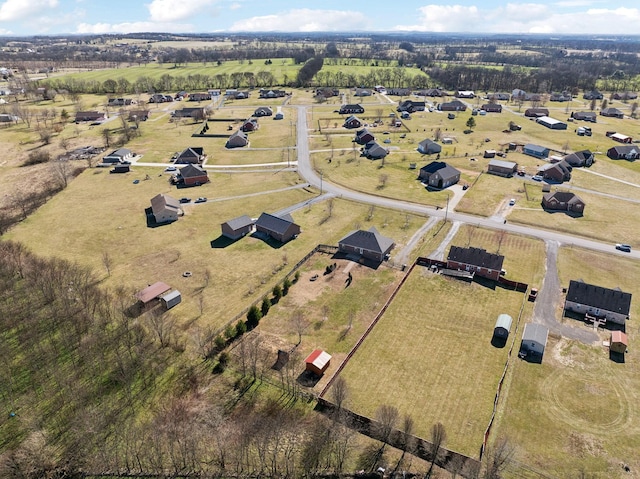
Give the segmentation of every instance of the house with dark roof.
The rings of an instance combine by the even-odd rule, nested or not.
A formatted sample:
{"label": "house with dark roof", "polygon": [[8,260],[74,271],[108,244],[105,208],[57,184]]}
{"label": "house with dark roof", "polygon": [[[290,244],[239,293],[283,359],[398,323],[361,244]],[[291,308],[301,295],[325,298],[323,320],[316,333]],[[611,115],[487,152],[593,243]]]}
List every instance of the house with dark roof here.
{"label": "house with dark roof", "polygon": [[182,184],[185,186],[199,186],[208,182],[209,182],[208,174],[201,166],[193,164],[189,164],[181,168],[176,176],[177,178],[176,184]]}
{"label": "house with dark roof", "polygon": [[549,110],[545,108],[530,108],[525,110],[524,116],[526,117],[530,117],[534,118],[548,116],[549,114]]}
{"label": "house with dark roof", "polygon": [[549,97],[549,101],[558,102],[565,102],[570,101],[572,100],[572,96],[570,92],[565,91],[563,92],[556,92],[552,93]]}
{"label": "house with dark roof", "polygon": [[507,178],[512,177],[516,172],[518,167],[518,163],[503,160],[499,160],[494,158],[490,160],[487,166],[487,173],[488,173]]}
{"label": "house with dark roof", "polygon": [[132,104],[133,100],[129,98],[109,98],[108,101],[108,106],[128,106]]}
{"label": "house with dark roof", "polygon": [[320,97],[329,98],[334,96],[338,96],[340,94],[339,89],[335,88],[325,87],[321,87],[323,88],[317,88],[315,91],[315,96]]}
{"label": "house with dark roof", "polygon": [[191,101],[198,101],[196,102],[205,101],[209,101],[213,98],[209,92],[199,92],[197,93],[192,93],[188,95],[188,100]]}
{"label": "house with dark roof", "polygon": [[437,88],[431,88],[422,92],[418,92],[416,93],[420,96],[439,97],[442,97],[447,96],[447,92],[441,89]]}
{"label": "house with dark roof", "polygon": [[221,234],[229,239],[236,240],[252,232],[254,227],[254,221],[247,214],[239,217],[229,220],[221,224]]}
{"label": "house with dark roof", "polygon": [[163,223],[167,223],[175,221],[183,214],[179,201],[165,194],[159,194],[151,199],[151,211],[156,223],[160,224]]}
{"label": "house with dark roof", "polygon": [[76,113],[75,118],[75,123],[86,122],[101,122],[107,119],[107,114],[103,112],[93,111],[81,111]]}
{"label": "house with dark roof", "polygon": [[233,89],[229,89],[225,90],[225,96],[228,98],[237,100],[240,99],[246,99],[250,97],[250,92],[248,91],[241,91]]}
{"label": "house with dark roof", "polygon": [[526,353],[527,357],[529,355],[542,357],[545,350],[548,338],[548,328],[542,324],[534,323],[527,323],[524,328],[521,344],[520,351]]}
{"label": "house with dark roof", "polygon": [[262,88],[259,92],[259,98],[265,99],[266,98],[278,98],[286,96],[286,92],[283,90],[271,89],[267,90]]}
{"label": "house with dark roof", "polygon": [[126,148],[120,148],[115,150],[107,155],[103,158],[102,162],[111,164],[114,163],[120,163],[131,160],[134,156],[132,151]]}
{"label": "house with dark roof", "polygon": [[365,258],[381,262],[385,260],[395,245],[394,241],[390,238],[381,235],[374,226],[367,230],[361,230],[353,231],[348,234],[338,242],[339,251],[346,254],[354,254],[359,255]]}
{"label": "house with dark roof", "polygon": [[547,116],[543,116],[536,119],[536,123],[537,123],[550,129],[557,130],[566,130],[568,126],[567,123],[561,121]]}
{"label": "house with dark roof", "polygon": [[425,111],[426,107],[426,103],[423,101],[406,100],[401,102],[397,108],[397,112],[404,112],[413,113],[417,111]]}
{"label": "house with dark roof", "polygon": [[259,107],[254,111],[253,116],[257,117],[272,116],[273,112],[271,108],[270,107],[262,106],[264,107]]}
{"label": "house with dark roof", "polygon": [[387,88],[386,91],[387,95],[396,96],[408,96],[412,93],[411,92],[410,88],[400,87],[398,88]]}
{"label": "house with dark roof", "polygon": [[200,120],[204,120],[206,117],[206,113],[204,107],[198,107],[192,108],[186,107],[188,108],[184,108],[176,110],[172,113],[172,117],[177,118],[191,118],[197,121]]}
{"label": "house with dark roof", "polygon": [[464,111],[468,108],[467,107],[464,103],[459,100],[454,100],[450,102],[445,102],[438,105],[437,109],[441,111]]}
{"label": "house with dark roof", "polygon": [[352,114],[351,116],[347,117],[343,125],[343,127],[349,129],[353,129],[362,127],[362,121]]}
{"label": "house with dark roof", "polygon": [[300,226],[293,222],[293,219],[288,215],[281,217],[266,213],[262,213],[255,224],[256,231],[264,234],[282,243],[285,243],[299,235],[301,231]]}
{"label": "house with dark roof", "polygon": [[203,162],[206,157],[203,147],[189,147],[184,150],[178,154],[176,158],[174,163],[179,164],[199,164]]}
{"label": "house with dark roof", "polygon": [[493,112],[494,113],[501,113],[502,111],[502,105],[497,103],[488,103],[482,105],[481,109],[489,113]]}
{"label": "house with dark roof", "polygon": [[339,112],[341,114],[347,114],[352,115],[357,114],[361,114],[365,112],[365,110],[361,105],[357,104],[343,104],[345,105],[341,105]]}
{"label": "house with dark roof", "polygon": [[595,155],[589,150],[582,150],[570,154],[565,156],[564,161],[572,167],[590,167],[595,160]]}
{"label": "house with dark roof", "polygon": [[358,144],[363,145],[364,145],[375,140],[374,136],[368,129],[364,128],[362,129],[357,131],[355,137],[353,141]]}
{"label": "house with dark roof", "polygon": [[362,155],[369,159],[375,160],[384,158],[388,155],[388,151],[383,147],[376,142],[372,141],[365,145],[362,151]]}
{"label": "house with dark roof", "polygon": [[577,281],[571,280],[566,295],[564,306],[564,310],[606,319],[615,323],[624,325],[627,319],[629,319],[632,295],[631,293],[623,292],[619,288],[611,289],[586,283],[582,281]]}
{"label": "house with dark roof", "polygon": [[227,141],[225,145],[226,148],[231,148],[244,147],[248,145],[249,141],[246,133],[241,130],[238,130],[231,134]]}
{"label": "house with dark roof", "polygon": [[249,119],[248,119],[241,125],[240,130],[246,133],[247,132],[251,132],[255,131],[259,128],[259,124],[257,118],[251,118]]}
{"label": "house with dark roof", "polygon": [[633,145],[621,145],[619,146],[615,146],[607,150],[607,156],[612,159],[616,160],[618,159],[635,160],[640,158],[640,147]]}
{"label": "house with dark roof", "polygon": [[620,110],[616,108],[609,107],[601,110],[600,115],[607,117],[617,118],[621,119],[624,118],[624,113]]}
{"label": "house with dark roof", "polygon": [[524,145],[522,153],[524,154],[538,158],[546,158],[549,156],[550,150],[549,148],[529,143]]}
{"label": "house with dark roof", "polygon": [[143,109],[139,110],[130,110],[128,113],[128,121],[147,121],[150,115],[150,111],[148,110]]}
{"label": "house with dark roof", "polygon": [[537,174],[545,179],[545,180],[560,183],[571,180],[571,167],[563,160],[556,163],[547,163],[538,167]]}
{"label": "house with dark roof", "polygon": [[589,92],[585,92],[583,95],[583,99],[590,100],[602,100],[604,97],[602,93],[597,90],[593,90]]}
{"label": "house with dark roof", "polygon": [[616,92],[612,94],[612,99],[615,100],[625,101],[628,100],[633,100],[638,98],[638,94],[634,92],[627,91],[625,92]]}
{"label": "house with dark roof", "polygon": [[354,96],[361,97],[372,96],[372,90],[367,88],[356,88],[354,94]]}
{"label": "house with dark roof", "polygon": [[436,189],[443,189],[455,184],[460,180],[460,171],[445,162],[435,161],[432,162],[424,166],[420,169],[418,179],[427,184],[427,186]]}
{"label": "house with dark roof", "polygon": [[474,273],[479,276],[497,281],[500,276],[504,260],[504,256],[487,252],[485,249],[473,247],[466,248],[455,246],[451,246],[447,259],[447,269],[461,270]]}
{"label": "house with dark roof", "polygon": [[422,154],[436,154],[441,152],[442,148],[439,144],[430,139],[424,139],[418,144],[417,151]]}
{"label": "house with dark roof", "polygon": [[511,97],[512,96],[508,93],[504,92],[495,92],[487,95],[487,100],[492,101],[509,101]]}
{"label": "house with dark roof", "polygon": [[576,120],[586,121],[596,123],[597,121],[597,115],[596,113],[591,111],[587,112],[581,112],[572,112],[570,117]]}
{"label": "house with dark roof", "polygon": [[580,215],[584,213],[585,204],[583,200],[575,194],[570,192],[555,191],[557,192],[550,192],[543,194],[542,201],[542,206],[545,210],[558,211],[564,211]]}

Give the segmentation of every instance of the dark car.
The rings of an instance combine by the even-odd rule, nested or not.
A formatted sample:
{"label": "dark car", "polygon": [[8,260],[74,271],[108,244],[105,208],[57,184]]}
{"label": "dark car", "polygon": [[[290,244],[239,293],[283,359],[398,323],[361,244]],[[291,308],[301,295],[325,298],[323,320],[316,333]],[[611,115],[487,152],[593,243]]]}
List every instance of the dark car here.
{"label": "dark car", "polygon": [[187,203],[191,202],[191,198],[190,198],[182,197],[184,198],[180,198],[179,202],[182,203]]}
{"label": "dark car", "polygon": [[631,246],[627,244],[616,244],[615,246],[617,250],[625,252],[631,252]]}

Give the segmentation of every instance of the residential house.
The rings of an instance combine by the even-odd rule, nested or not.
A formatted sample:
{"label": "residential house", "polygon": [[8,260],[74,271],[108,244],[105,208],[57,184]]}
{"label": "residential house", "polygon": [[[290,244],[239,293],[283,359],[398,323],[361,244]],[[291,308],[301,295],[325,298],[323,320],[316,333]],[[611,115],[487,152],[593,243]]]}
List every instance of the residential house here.
{"label": "residential house", "polygon": [[625,92],[616,92],[612,94],[612,99],[615,100],[625,101],[628,100],[633,100],[638,98],[638,94],[634,92],[627,91]]}
{"label": "residential house", "polygon": [[471,99],[475,98],[475,93],[474,91],[464,90],[457,90],[454,96],[457,98],[460,98]]}
{"label": "residential house", "polygon": [[183,213],[179,201],[165,194],[159,194],[151,199],[151,211],[156,223],[161,224],[176,221]]}
{"label": "residential house", "polygon": [[390,88],[386,89],[387,95],[394,96],[408,96],[412,93],[411,92],[410,88],[407,88],[402,87],[398,88]]}
{"label": "residential house", "polygon": [[372,90],[367,88],[356,88],[355,91],[354,96],[361,97],[372,96]]}
{"label": "residential house", "polygon": [[133,100],[129,98],[109,98],[108,101],[107,105],[111,107],[122,106],[128,106],[132,104]]}
{"label": "residential house", "polygon": [[517,172],[518,164],[510,161],[500,160],[494,158],[489,161],[487,168],[487,173],[493,174],[498,176],[507,177],[511,177]]}
{"label": "residential house", "polygon": [[623,332],[619,330],[611,331],[610,344],[610,351],[621,354],[625,354],[627,352],[628,344],[628,339],[627,335]]}
{"label": "residential house", "polygon": [[249,118],[240,126],[240,130],[246,133],[255,131],[259,128],[259,124],[257,118]]}
{"label": "residential house", "polygon": [[454,101],[442,103],[437,106],[437,109],[441,111],[464,111],[468,108],[467,107],[464,103],[459,100],[452,100]]}
{"label": "residential house", "polygon": [[374,142],[375,138],[374,136],[368,129],[364,128],[362,129],[357,131],[355,137],[354,142],[361,145],[364,145],[370,142]]}
{"label": "residential house", "polygon": [[597,114],[594,112],[589,111],[591,112],[572,112],[571,114],[571,118],[578,120],[586,121],[596,123],[597,119]]}
{"label": "residential house", "polygon": [[107,119],[107,115],[103,112],[93,111],[82,111],[75,114],[75,123],[86,122],[101,122]]}
{"label": "residential house", "polygon": [[583,99],[588,100],[602,100],[604,97],[602,93],[597,90],[593,90],[589,92],[585,92],[583,95]]}
{"label": "residential house", "polygon": [[496,102],[499,101],[509,101],[511,97],[512,96],[508,93],[500,92],[493,92],[495,93],[488,94],[486,98],[491,102],[492,101]]}
{"label": "residential house", "polygon": [[286,97],[286,92],[283,90],[271,89],[267,90],[262,88],[259,92],[259,98],[265,99]]}
{"label": "residential house", "polygon": [[406,100],[401,102],[397,108],[397,111],[404,112],[413,113],[417,111],[425,111],[426,107],[426,103],[423,101]]}
{"label": "residential house", "polygon": [[590,167],[595,160],[595,155],[589,150],[582,150],[570,154],[565,156],[563,160],[572,167]]}
{"label": "residential house", "polygon": [[520,351],[539,356],[543,356],[546,346],[548,338],[548,328],[542,324],[534,323],[527,323],[524,328],[522,338]]}
{"label": "residential house", "polygon": [[293,219],[288,215],[280,217],[263,212],[255,223],[256,231],[264,234],[282,243],[285,243],[299,235],[301,231],[300,226],[293,222]]}
{"label": "residential house", "polygon": [[237,100],[242,99],[246,99],[250,97],[250,92],[248,91],[241,91],[234,89],[227,89],[225,92],[225,96],[230,99],[234,99]]}
{"label": "residential house", "polygon": [[338,242],[339,251],[346,254],[356,254],[368,259],[381,262],[385,260],[388,256],[395,244],[392,239],[381,235],[375,227],[371,227],[368,231],[362,230],[353,231],[348,234]]}
{"label": "residential house", "polygon": [[226,148],[231,148],[244,147],[248,145],[249,141],[246,133],[241,130],[238,130],[231,134],[227,141],[225,145]]}
{"label": "residential house", "polygon": [[447,269],[462,270],[469,272],[473,272],[479,276],[497,281],[500,276],[504,260],[504,256],[487,252],[485,249],[473,247],[466,248],[455,246],[451,246],[447,259]]}
{"label": "residential house", "polygon": [[271,108],[269,107],[263,106],[265,107],[260,107],[255,110],[253,114],[253,116],[257,117],[272,116],[273,112]]}
{"label": "residential house", "polygon": [[322,376],[327,369],[330,365],[331,355],[324,351],[320,349],[315,349],[305,360],[305,370],[318,376]]}
{"label": "residential house", "polygon": [[584,213],[585,204],[583,200],[575,194],[570,192],[555,191],[557,192],[550,192],[543,194],[542,201],[542,206],[545,210],[558,211],[564,211],[580,215]]}
{"label": "residential house", "polygon": [[546,127],[550,129],[557,130],[566,130],[568,125],[564,122],[547,116],[537,117],[536,121],[537,123]]}
{"label": "residential house", "polygon": [[549,110],[545,108],[530,108],[525,110],[524,116],[527,117],[537,118],[538,117],[545,117],[549,115]]}
{"label": "residential house", "polygon": [[315,96],[321,97],[328,98],[339,95],[339,89],[327,87],[322,87],[324,88],[317,88],[315,92]]}
{"label": "residential house", "polygon": [[357,104],[343,104],[345,105],[341,105],[339,112],[341,114],[347,114],[352,115],[357,114],[361,114],[365,112],[365,110],[361,105]]}
{"label": "residential house", "polygon": [[618,288],[612,289],[586,283],[582,281],[571,280],[565,298],[564,310],[606,319],[615,323],[624,325],[629,318],[631,304],[632,294],[622,291]]}
{"label": "residential house", "polygon": [[455,184],[460,180],[460,171],[445,162],[434,161],[424,166],[420,169],[418,178],[428,185],[429,187],[437,189],[443,189]]}
{"label": "residential house", "polygon": [[436,154],[441,152],[442,148],[439,144],[435,142],[430,139],[425,139],[418,144],[417,151],[422,154]]}
{"label": "residential house", "polygon": [[523,148],[523,154],[524,154],[538,158],[547,158],[549,155],[550,149],[545,147],[533,144],[525,144]]}
{"label": "residential house", "polygon": [[442,97],[447,96],[447,92],[441,89],[437,88],[431,88],[424,91],[418,92],[417,91],[418,96],[438,97]]}
{"label": "residential house", "polygon": [[388,155],[388,151],[383,147],[376,142],[372,141],[365,145],[362,151],[362,155],[372,160],[383,159]]}
{"label": "residential house", "polygon": [[502,105],[497,103],[489,103],[481,105],[483,106],[480,108],[488,113],[494,112],[495,113],[501,113],[502,111]]}
{"label": "residential house", "polygon": [[359,128],[362,126],[362,122],[356,116],[352,115],[345,120],[345,121],[343,125],[344,128],[350,129]]}
{"label": "residential house", "polygon": [[109,154],[104,157],[102,161],[104,163],[121,163],[126,161],[130,161],[134,155],[132,151],[126,148],[122,148],[115,150]]}
{"label": "residential house", "polygon": [[152,95],[148,101],[150,103],[158,103],[173,102],[173,97],[170,95],[166,95],[158,93],[156,93]]}
{"label": "residential house", "polygon": [[205,108],[201,107],[190,108],[184,108],[176,110],[171,114],[173,118],[191,118],[196,121],[203,120],[207,117],[206,113]]}
{"label": "residential house", "polygon": [[572,96],[570,92],[564,91],[565,92],[557,93],[559,92],[552,93],[549,97],[549,101],[558,102],[563,102],[570,101],[572,100]]}
{"label": "residential house", "polygon": [[110,171],[110,173],[128,173],[130,170],[130,165],[128,164],[115,164],[113,168]]}
{"label": "residential house", "polygon": [[128,113],[128,121],[147,121],[150,115],[150,111],[142,109],[143,110],[130,110]]}
{"label": "residential house", "polygon": [[221,224],[221,235],[233,240],[236,240],[252,232],[254,227],[255,222],[247,215],[245,215],[229,220]]}
{"label": "residential house", "polygon": [[621,143],[628,144],[632,143],[632,137],[620,133],[614,132],[607,132],[606,136],[617,142]]}
{"label": "residential house", "polygon": [[177,176],[177,184],[182,184],[185,186],[199,186],[208,182],[209,182],[208,174],[201,166],[193,164],[189,164],[179,169]]}
{"label": "residential house", "polygon": [[508,337],[513,320],[511,316],[503,313],[499,315],[495,324],[494,329],[494,336],[500,338],[506,339]]}
{"label": "residential house", "polygon": [[640,158],[640,148],[635,145],[619,145],[611,148],[607,150],[607,156],[612,159],[616,160],[618,159],[635,160]]}
{"label": "residential house", "polygon": [[622,111],[616,108],[609,107],[601,110],[600,115],[607,117],[617,118],[621,119],[625,117]]}
{"label": "residential house", "polygon": [[189,147],[184,150],[177,155],[174,163],[179,164],[199,164],[203,162],[206,158],[203,147]]}
{"label": "residential house", "polygon": [[561,183],[565,181],[569,181],[571,178],[571,168],[564,160],[556,163],[547,163],[538,167],[538,175],[543,177],[547,181]]}

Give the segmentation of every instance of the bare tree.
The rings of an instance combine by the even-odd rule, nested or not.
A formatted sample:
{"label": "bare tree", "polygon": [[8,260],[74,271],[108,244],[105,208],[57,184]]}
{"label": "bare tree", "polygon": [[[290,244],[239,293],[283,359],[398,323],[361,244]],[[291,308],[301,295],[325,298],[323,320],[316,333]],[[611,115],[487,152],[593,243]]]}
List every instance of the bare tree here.
{"label": "bare tree", "polygon": [[297,347],[301,344],[303,332],[308,328],[308,322],[304,316],[303,312],[298,309],[293,314],[290,321],[293,328],[298,336],[298,341],[295,347]]}
{"label": "bare tree", "polygon": [[488,448],[485,458],[486,457],[484,477],[486,479],[498,479],[501,477],[501,473],[509,464],[513,458],[515,452],[515,448],[506,437],[500,437],[492,447]]}
{"label": "bare tree", "polygon": [[397,408],[389,405],[382,405],[375,411],[375,419],[377,422],[376,427],[376,431],[381,441],[386,444],[397,422],[399,415]]}
{"label": "bare tree", "polygon": [[109,253],[109,252],[105,250],[102,255],[102,262],[107,272],[107,275],[110,276],[113,263],[113,259]]}
{"label": "bare tree", "polygon": [[60,159],[50,162],[51,166],[53,175],[62,189],[66,188],[71,177],[72,173],[72,166],[69,160],[65,159]]}
{"label": "bare tree", "polygon": [[429,470],[426,476],[427,478],[431,477],[432,471],[435,463],[439,455],[441,446],[443,445],[446,439],[446,432],[444,426],[439,422],[432,426],[431,433],[431,462]]}
{"label": "bare tree", "polygon": [[147,321],[152,331],[154,332],[158,339],[162,348],[169,346],[176,330],[176,320],[170,314],[162,314],[164,313],[160,308],[156,307],[147,313]]}
{"label": "bare tree", "polygon": [[378,188],[381,189],[383,189],[386,185],[388,181],[389,177],[387,174],[381,174],[379,177],[379,184]]}
{"label": "bare tree", "polygon": [[349,391],[348,386],[346,380],[342,376],[338,376],[334,382],[331,389],[331,398],[338,412],[341,410],[349,395]]}

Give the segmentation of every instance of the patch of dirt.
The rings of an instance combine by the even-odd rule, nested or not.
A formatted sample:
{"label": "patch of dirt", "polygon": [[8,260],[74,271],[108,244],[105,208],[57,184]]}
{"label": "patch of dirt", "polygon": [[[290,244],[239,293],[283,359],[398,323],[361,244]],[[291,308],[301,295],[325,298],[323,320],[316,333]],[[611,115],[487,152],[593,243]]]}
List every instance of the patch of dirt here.
{"label": "patch of dirt", "polygon": [[[547,352],[550,349],[551,354],[551,358],[558,364],[564,367],[574,367],[576,363],[571,354],[572,344],[566,339],[562,338],[553,344],[548,343],[547,348]],[[552,346],[551,348],[548,346]]]}
{"label": "patch of dirt", "polygon": [[566,447],[567,451],[570,455],[581,457],[594,456],[599,456],[604,452],[604,448],[598,439],[594,436],[587,434],[583,434],[572,432],[568,438]]}

